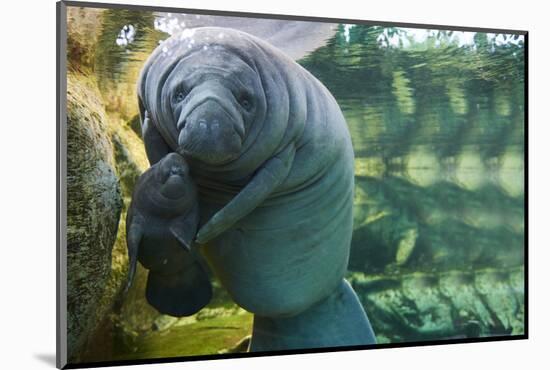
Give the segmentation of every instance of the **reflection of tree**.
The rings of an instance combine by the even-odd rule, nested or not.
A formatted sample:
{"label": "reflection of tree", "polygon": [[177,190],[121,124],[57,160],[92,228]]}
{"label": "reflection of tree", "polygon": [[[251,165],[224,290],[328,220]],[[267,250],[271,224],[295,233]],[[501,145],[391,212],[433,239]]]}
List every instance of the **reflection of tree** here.
{"label": "reflection of tree", "polygon": [[[114,9],[105,10],[102,31],[99,40],[99,45],[96,57],[96,68],[98,73],[104,78],[119,80],[124,72],[127,63],[136,59],[135,52],[145,51],[149,52],[155,48],[159,39],[166,38],[166,35],[153,29],[154,14],[150,12]],[[130,25],[134,27],[135,31],[135,41],[125,46],[120,46],[116,44],[117,37],[125,25]]]}
{"label": "reflection of tree", "polygon": [[[380,340],[395,341],[466,337],[523,332],[523,313],[522,290],[506,286],[511,276],[523,276],[515,270],[523,266],[523,159],[524,51],[522,40],[512,35],[462,34],[451,31],[429,31],[421,42],[403,29],[366,26],[341,27],[327,45],[300,62],[322,81],[339,101],[350,129],[356,156],[356,183],[354,207],[354,232],[349,266],[354,287],[359,293]],[[492,277],[484,269],[492,269],[505,283],[500,290],[484,292],[478,288]],[[520,288],[524,282],[518,278]]]}
{"label": "reflection of tree", "polygon": [[[153,12],[113,9],[108,9],[104,14],[102,29],[98,42],[98,46],[95,61],[95,69],[99,86],[107,105],[107,110],[119,113],[128,118],[137,111],[135,92],[135,85],[141,66],[150,53],[158,44],[159,40],[165,39],[168,35],[154,29],[154,16]],[[116,40],[124,26],[132,26],[135,33],[133,40],[126,45],[118,45]]]}
{"label": "reflection of tree", "polygon": [[524,56],[523,38],[513,35],[477,33],[464,42],[464,32],[434,30],[425,32],[425,39],[419,42],[403,29],[361,25],[351,27],[341,27],[327,45],[302,60],[301,64],[327,85],[342,105],[345,114],[353,117],[349,122],[352,135],[366,132],[359,125],[370,125],[370,115],[365,113],[362,119],[357,119],[357,112],[383,112],[372,118],[379,129],[369,131],[373,136],[361,139],[355,151],[362,156],[400,157],[406,155],[412,146],[429,144],[440,157],[457,156],[467,145],[480,145],[485,158],[499,156],[508,143],[518,143],[523,133],[523,110]]}

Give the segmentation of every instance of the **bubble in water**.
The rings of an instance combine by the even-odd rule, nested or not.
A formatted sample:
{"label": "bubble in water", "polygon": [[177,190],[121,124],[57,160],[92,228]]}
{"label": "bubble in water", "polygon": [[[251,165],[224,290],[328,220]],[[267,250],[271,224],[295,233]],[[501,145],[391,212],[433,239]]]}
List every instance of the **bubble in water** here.
{"label": "bubble in water", "polygon": [[134,26],[130,24],[128,25],[124,25],[120,31],[115,41],[115,43],[119,46],[124,47],[128,45],[133,42],[135,37],[136,31]]}

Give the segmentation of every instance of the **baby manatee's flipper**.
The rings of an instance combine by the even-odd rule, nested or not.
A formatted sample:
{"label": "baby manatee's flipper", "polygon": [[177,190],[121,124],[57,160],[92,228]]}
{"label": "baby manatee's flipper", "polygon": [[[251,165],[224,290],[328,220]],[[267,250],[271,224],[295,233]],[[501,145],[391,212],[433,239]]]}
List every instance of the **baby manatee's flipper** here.
{"label": "baby manatee's flipper", "polygon": [[127,217],[127,224],[126,228],[127,238],[127,245],[129,261],[129,269],[126,288],[125,286],[125,293],[128,291],[132,284],[135,274],[137,266],[139,247],[143,235],[144,219],[140,214],[131,207],[130,208]]}
{"label": "baby manatee's flipper", "polygon": [[182,216],[178,217],[171,221],[169,229],[172,234],[187,251],[191,252],[191,247],[196,234],[199,221],[198,202],[193,207],[190,212]]}
{"label": "baby manatee's flipper", "polygon": [[210,302],[212,295],[212,288],[209,278],[207,274],[199,263],[195,261],[183,271],[171,274],[165,274],[155,271],[149,271],[146,290],[146,297],[148,302],[161,313],[178,317],[185,316],[189,316],[197,312]]}

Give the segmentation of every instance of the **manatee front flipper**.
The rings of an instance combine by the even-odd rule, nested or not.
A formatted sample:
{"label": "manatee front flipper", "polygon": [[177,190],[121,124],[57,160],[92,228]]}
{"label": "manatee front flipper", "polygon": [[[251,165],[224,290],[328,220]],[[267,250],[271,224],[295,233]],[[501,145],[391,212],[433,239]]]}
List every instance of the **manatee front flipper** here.
{"label": "manatee front flipper", "polygon": [[276,156],[267,161],[263,167],[261,167],[251,180],[228,204],[214,215],[199,231],[196,238],[197,243],[203,244],[216,237],[225,231],[260,205],[285,179],[290,171],[296,150],[292,144]]}
{"label": "manatee front flipper", "polygon": [[127,245],[129,261],[129,269],[126,288],[125,286],[125,292],[127,292],[132,284],[135,274],[137,266],[139,247],[143,235],[144,219],[142,215],[135,211],[130,207],[127,217]]}
{"label": "manatee front flipper", "polygon": [[163,274],[159,272],[150,271],[148,277],[146,291],[146,300],[161,313],[178,317],[191,315],[197,312],[210,302],[212,295],[212,288],[208,276],[199,263],[196,262],[185,268],[185,271],[172,274]]}
{"label": "manatee front flipper", "polygon": [[191,247],[196,234],[199,219],[198,204],[195,204],[189,213],[183,215],[177,218],[172,221],[169,227],[170,231],[174,236],[187,251],[191,253]]}
{"label": "manatee front flipper", "polygon": [[143,117],[142,124],[142,136],[144,141],[146,153],[151,166],[153,165],[166,156],[167,154],[172,152],[169,146],[163,138],[153,123],[149,115],[148,111],[144,110],[142,117]]}

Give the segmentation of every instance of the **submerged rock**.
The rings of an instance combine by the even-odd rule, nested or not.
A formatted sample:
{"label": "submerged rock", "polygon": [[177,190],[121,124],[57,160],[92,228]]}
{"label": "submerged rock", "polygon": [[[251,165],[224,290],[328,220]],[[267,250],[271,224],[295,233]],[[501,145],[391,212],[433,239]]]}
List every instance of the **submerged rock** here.
{"label": "submerged rock", "polygon": [[367,275],[360,273],[351,273],[348,278],[357,292],[371,319],[379,340],[398,342],[492,336],[524,333],[523,291],[523,267],[510,268],[469,270],[459,270],[429,273],[421,272],[374,275]]}
{"label": "submerged rock", "polygon": [[152,328],[152,330],[157,331],[163,331],[168,329],[174,325],[178,320],[178,318],[173,316],[163,315],[157,317],[153,323]]}
{"label": "submerged rock", "polygon": [[112,145],[106,131],[106,118],[97,90],[85,79],[69,75],[68,82],[67,109],[67,268],[68,351],[69,358],[78,357],[79,351],[92,336],[102,318],[110,308],[114,295],[106,290],[111,270],[112,247],[115,241],[122,202],[119,183],[115,171]]}

